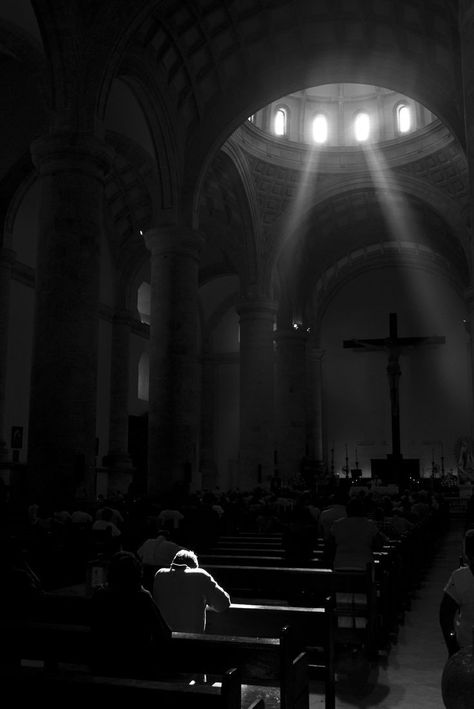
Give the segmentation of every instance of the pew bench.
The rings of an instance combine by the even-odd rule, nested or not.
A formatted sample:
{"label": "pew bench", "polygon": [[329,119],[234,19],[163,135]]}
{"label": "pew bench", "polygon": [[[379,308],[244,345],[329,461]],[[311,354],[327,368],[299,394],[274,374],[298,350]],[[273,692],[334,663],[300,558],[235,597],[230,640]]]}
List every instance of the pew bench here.
{"label": "pew bench", "polygon": [[[263,550],[259,550],[260,554],[247,554],[247,550],[243,550],[238,554],[234,553],[230,554],[224,553],[203,553],[199,555],[199,560],[202,567],[207,568],[208,565],[231,565],[264,567],[271,566],[278,566],[283,568],[295,566],[295,561],[283,555],[266,555]],[[321,556],[315,556],[306,561],[297,563],[305,568],[323,568],[327,566]]]}
{"label": "pew bench", "polygon": [[265,709],[264,699],[260,697],[247,702],[242,696],[238,669],[232,668],[224,673],[220,682],[215,685],[203,684],[187,685],[155,680],[133,679],[97,676],[87,672],[80,672],[73,670],[46,670],[29,666],[21,666],[13,669],[0,667],[2,690],[12,697],[21,706],[46,705],[51,708],[75,707],[121,705],[125,702],[130,705],[155,706],[165,709],[242,709]]}
{"label": "pew bench", "polygon": [[304,607],[232,603],[226,611],[218,613],[210,609],[207,614],[206,633],[225,635],[271,637],[277,636],[281,627],[288,626],[292,629],[297,646],[306,650],[308,661],[308,674],[311,679],[324,686],[325,709],[335,709],[335,662],[334,653],[335,625],[334,602],[332,598],[327,598],[324,607]]}
{"label": "pew bench", "polygon": [[[184,633],[173,633],[167,653],[171,668],[176,668],[171,675],[177,685],[184,684],[188,675],[204,674],[218,681],[229,668],[237,667],[242,685],[242,696],[246,706],[262,696],[265,700],[265,706],[286,709],[309,709],[309,684],[306,652],[298,650],[294,634],[289,627],[280,630],[279,637],[270,638]],[[82,674],[92,674],[89,670],[91,631],[87,625],[72,625],[43,622],[10,620],[0,622],[0,631],[3,639],[0,667],[17,669],[23,664],[41,664],[45,673],[68,669],[81,670]]]}
{"label": "pew bench", "polygon": [[219,584],[229,592],[232,598],[244,601],[248,599],[252,602],[280,601],[280,605],[322,606],[329,595],[335,598],[337,623],[336,644],[364,644],[370,657],[375,657],[378,651],[377,642],[379,634],[379,606],[374,575],[374,564],[369,564],[366,571],[335,571],[323,568],[300,568],[264,567],[232,565],[202,564],[204,568],[214,577]]}

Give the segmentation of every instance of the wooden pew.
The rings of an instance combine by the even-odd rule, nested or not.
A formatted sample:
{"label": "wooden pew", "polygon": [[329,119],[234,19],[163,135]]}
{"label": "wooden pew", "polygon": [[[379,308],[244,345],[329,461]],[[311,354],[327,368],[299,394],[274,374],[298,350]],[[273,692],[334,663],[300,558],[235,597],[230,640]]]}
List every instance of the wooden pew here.
{"label": "wooden pew", "polygon": [[[237,667],[243,684],[242,692],[246,705],[263,696],[268,706],[279,706],[283,709],[308,709],[309,695],[307,656],[305,652],[298,649],[294,634],[289,627],[280,630],[279,637],[270,638],[244,637],[183,633],[174,633],[167,652],[168,659],[183,683],[183,674],[204,673],[218,679],[231,667]],[[0,666],[16,668],[26,662],[40,662],[46,672],[56,672],[65,665],[81,668],[83,674],[93,674],[87,672],[90,655],[91,632],[88,626],[14,620],[9,621],[3,620],[0,624],[3,651],[0,660]]]}
{"label": "wooden pew", "polygon": [[[295,561],[285,556],[268,556],[260,550],[261,554],[247,554],[247,549],[238,554],[212,553],[203,553],[199,555],[199,561],[201,566],[205,568],[209,565],[236,565],[243,566],[272,567],[276,566],[286,568],[295,566]],[[315,556],[305,561],[298,564],[305,568],[323,568],[326,564],[321,556]]]}
{"label": "wooden pew", "polygon": [[336,635],[336,643],[364,643],[370,656],[376,656],[378,649],[377,644],[379,616],[373,564],[369,564],[366,571],[337,571],[321,568],[290,568],[208,564],[203,566],[233,598],[250,599],[254,602],[266,600],[277,600],[294,605],[321,606],[329,595],[336,599],[336,615],[338,619],[338,627]]}
{"label": "wooden pew", "polygon": [[[333,598],[326,598],[323,607],[304,607],[245,604],[232,604],[230,608],[219,614],[210,609],[207,614],[207,622],[206,633],[221,635],[242,636],[278,637],[281,628],[286,625],[291,627],[301,648],[305,648],[308,656],[308,668],[310,677],[324,684],[326,709],[332,709],[334,705],[334,649],[335,619]],[[44,596],[42,607],[38,609],[37,619],[46,622],[68,624],[74,623],[87,625],[89,621],[89,599],[84,596],[74,595],[59,595],[51,593]]]}
{"label": "wooden pew", "polygon": [[152,680],[105,677],[97,676],[90,673],[67,670],[46,671],[36,667],[22,666],[14,668],[0,667],[0,675],[2,682],[2,690],[14,698],[15,703],[21,706],[45,705],[52,709],[63,707],[106,706],[115,704],[119,706],[125,702],[130,705],[155,706],[165,709],[240,709],[264,709],[264,700],[260,697],[248,703],[242,697],[238,670],[234,667],[224,673],[219,687],[207,684],[197,685],[188,685]]}
{"label": "wooden pew", "polygon": [[298,645],[306,650],[308,661],[308,672],[310,678],[324,684],[325,709],[335,709],[335,676],[334,653],[335,625],[334,600],[328,597],[323,607],[304,607],[232,603],[229,609],[220,613],[209,610],[207,616],[206,633],[225,635],[257,635],[261,637],[275,637],[283,625],[291,627]]}
{"label": "wooden pew", "polygon": [[[237,546],[225,544],[227,545],[216,545],[204,553],[215,554],[238,555],[242,554],[251,555],[281,556],[285,553],[283,547],[273,548],[263,548],[260,546],[252,545],[248,546],[248,545]],[[202,554],[198,555],[200,559]]]}

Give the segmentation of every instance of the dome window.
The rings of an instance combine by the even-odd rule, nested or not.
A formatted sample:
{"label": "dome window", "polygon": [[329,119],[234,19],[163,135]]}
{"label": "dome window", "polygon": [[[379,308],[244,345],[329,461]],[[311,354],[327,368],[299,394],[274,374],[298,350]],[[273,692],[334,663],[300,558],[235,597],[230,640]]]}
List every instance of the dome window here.
{"label": "dome window", "polygon": [[358,142],[364,142],[368,140],[370,133],[370,118],[368,114],[363,112],[357,114],[354,123],[354,131],[355,137]]}
{"label": "dome window", "polygon": [[313,120],[312,128],[313,138],[314,142],[321,144],[326,143],[328,136],[328,122],[326,116],[323,114],[317,114]]}
{"label": "dome window", "polygon": [[284,107],[280,107],[275,111],[274,124],[274,131],[275,135],[280,136],[286,136],[287,132],[287,111]]}
{"label": "dome window", "polygon": [[411,129],[412,118],[410,108],[405,104],[400,104],[397,109],[397,123],[398,133],[403,134],[409,132]]}

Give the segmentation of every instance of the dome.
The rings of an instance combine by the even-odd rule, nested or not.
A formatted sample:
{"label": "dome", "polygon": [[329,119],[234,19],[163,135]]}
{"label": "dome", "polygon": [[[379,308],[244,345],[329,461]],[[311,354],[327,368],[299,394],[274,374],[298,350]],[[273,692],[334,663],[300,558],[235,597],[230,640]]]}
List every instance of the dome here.
{"label": "dome", "polygon": [[397,140],[422,129],[435,120],[435,116],[425,107],[411,98],[389,89],[365,84],[340,83],[322,85],[298,91],[278,99],[249,117],[249,121],[268,134],[287,140],[311,145],[318,144],[330,147],[355,146],[364,142],[374,143]]}

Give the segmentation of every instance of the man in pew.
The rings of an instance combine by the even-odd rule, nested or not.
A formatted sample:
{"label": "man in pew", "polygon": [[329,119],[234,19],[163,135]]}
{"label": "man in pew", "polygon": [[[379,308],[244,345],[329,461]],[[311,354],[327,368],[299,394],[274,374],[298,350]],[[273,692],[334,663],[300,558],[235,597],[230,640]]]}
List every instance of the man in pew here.
{"label": "man in pew", "polygon": [[465,532],[464,543],[464,551],[463,555],[468,565],[458,567],[451,575],[444,589],[439,611],[439,619],[443,635],[449,655],[453,655],[460,649],[472,644],[474,624],[474,529],[470,529]]}
{"label": "man in pew", "polygon": [[206,623],[206,610],[208,606],[219,612],[227,609],[231,603],[229,594],[222,588],[208,572],[200,568],[196,554],[189,550],[179,550],[168,569],[161,568],[156,572],[153,585],[153,597],[166,621],[173,631],[193,633],[201,633],[205,631]]}
{"label": "man in pew", "polygon": [[346,506],[347,516],[337,520],[332,524],[328,541],[329,556],[333,561],[333,569],[338,570],[365,570],[368,563],[373,561],[373,552],[381,549],[389,540],[378,528],[375,522],[367,517],[364,500],[357,498],[352,498]]}
{"label": "man in pew", "polygon": [[150,593],[142,585],[142,568],[140,560],[132,552],[120,551],[113,555],[108,568],[107,585],[96,590],[91,600],[91,649],[90,665],[95,674],[110,676],[153,678],[158,678],[170,672],[167,660],[171,631]]}
{"label": "man in pew", "polygon": [[319,535],[324,539],[325,543],[329,538],[332,525],[336,520],[346,516],[347,493],[345,491],[337,490],[330,498],[328,506],[322,510],[319,519]]}

